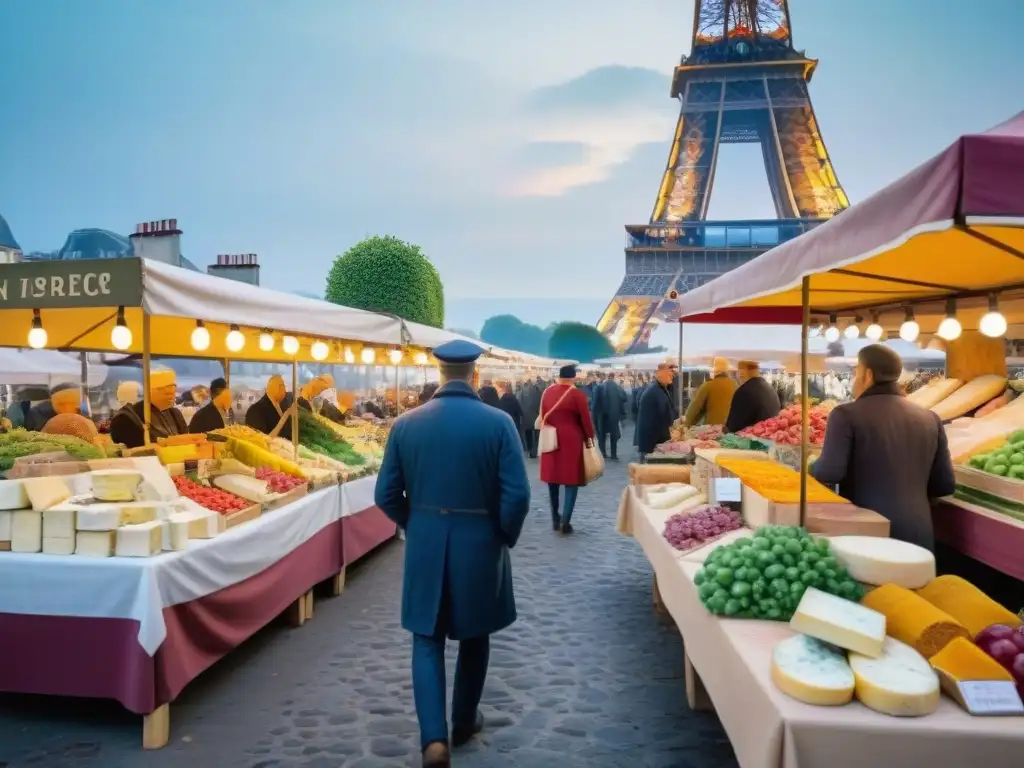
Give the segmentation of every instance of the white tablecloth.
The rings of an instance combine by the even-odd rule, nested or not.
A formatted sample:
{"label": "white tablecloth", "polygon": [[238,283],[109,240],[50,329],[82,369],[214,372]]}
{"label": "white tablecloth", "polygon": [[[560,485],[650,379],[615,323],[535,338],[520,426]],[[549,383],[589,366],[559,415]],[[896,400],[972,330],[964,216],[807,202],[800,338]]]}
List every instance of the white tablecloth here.
{"label": "white tablecloth", "polygon": [[377,475],[372,475],[345,483],[341,485],[341,516],[343,517],[358,513],[374,506],[374,497]]}
{"label": "white tablecloth", "polygon": [[[262,572],[342,516],[342,486],[332,486],[315,492],[287,506],[265,514],[209,540],[190,540],[187,552],[166,552],[150,558],[93,558],[39,554],[0,553],[0,613],[130,619],[139,621],[139,643],[151,657],[166,638],[162,609],[204,597]],[[355,482],[370,480],[371,505],[374,478],[365,478]]]}

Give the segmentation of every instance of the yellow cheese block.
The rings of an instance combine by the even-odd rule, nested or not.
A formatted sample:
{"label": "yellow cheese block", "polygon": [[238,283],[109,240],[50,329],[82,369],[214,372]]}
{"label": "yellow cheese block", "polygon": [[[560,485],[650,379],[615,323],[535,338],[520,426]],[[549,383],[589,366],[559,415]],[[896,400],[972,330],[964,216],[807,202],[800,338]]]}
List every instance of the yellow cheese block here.
{"label": "yellow cheese block", "polygon": [[1002,376],[991,374],[975,378],[929,409],[938,414],[943,421],[948,421],[964,415],[983,405],[1001,393],[1006,387],[1007,379]]}
{"label": "yellow cheese block", "polygon": [[930,660],[931,666],[955,682],[984,681],[998,681],[1013,682],[1013,677],[1003,666],[967,638],[957,637]]}
{"label": "yellow cheese block", "polygon": [[67,501],[72,495],[66,483],[58,477],[48,477],[29,478],[22,480],[25,491],[33,510],[40,512]]}
{"label": "yellow cheese block", "polygon": [[804,703],[821,706],[840,706],[852,701],[855,688],[854,674],[843,653],[823,642],[803,635],[796,635],[778,643],[774,649],[771,667],[771,678],[776,687],[788,696]]}
{"label": "yellow cheese block", "polygon": [[907,401],[912,402],[924,408],[929,409],[948,397],[963,386],[963,382],[957,379],[940,378],[932,380],[919,389],[907,396]]}
{"label": "yellow cheese block", "polygon": [[938,675],[917,651],[893,638],[887,636],[880,657],[873,658],[857,653],[849,653],[849,663],[855,678],[855,695],[860,702],[871,709],[891,716],[906,717],[924,716],[932,713],[938,708],[940,699],[940,687]]}

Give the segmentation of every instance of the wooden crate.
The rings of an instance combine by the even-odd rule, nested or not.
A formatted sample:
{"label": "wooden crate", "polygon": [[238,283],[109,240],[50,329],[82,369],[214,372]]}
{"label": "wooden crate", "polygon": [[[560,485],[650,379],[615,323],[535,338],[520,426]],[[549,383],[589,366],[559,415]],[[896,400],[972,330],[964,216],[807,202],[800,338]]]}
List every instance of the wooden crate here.
{"label": "wooden crate", "polygon": [[696,459],[691,475],[691,484],[703,493],[707,494],[713,478],[730,477],[733,475],[716,463],[719,458],[727,458],[757,460],[769,460],[767,453],[759,451],[732,449],[699,449],[695,451]]}
{"label": "wooden crate", "polygon": [[954,465],[954,472],[957,483],[1019,504],[1024,504],[1024,481],[995,475],[964,465]]}
{"label": "wooden crate", "polygon": [[226,530],[258,518],[262,513],[262,508],[260,504],[255,504],[247,508],[229,515],[223,515],[222,517]]}
{"label": "wooden crate", "polygon": [[298,486],[290,491],[273,498],[263,504],[263,512],[269,512],[292,503],[306,496],[309,492],[309,484]]}
{"label": "wooden crate", "polygon": [[890,521],[876,512],[845,503],[808,503],[805,526],[809,533],[829,536],[854,535],[887,538],[890,533]]}
{"label": "wooden crate", "polygon": [[767,525],[777,525],[798,526],[800,522],[800,511],[799,504],[781,503],[772,502],[744,484],[741,493],[741,512],[745,525],[754,530]]}

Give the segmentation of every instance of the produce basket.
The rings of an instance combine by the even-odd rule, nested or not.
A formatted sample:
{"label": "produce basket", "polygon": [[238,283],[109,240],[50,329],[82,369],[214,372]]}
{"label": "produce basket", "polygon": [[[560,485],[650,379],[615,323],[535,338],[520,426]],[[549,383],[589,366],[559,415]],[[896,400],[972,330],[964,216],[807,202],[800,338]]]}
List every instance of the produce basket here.
{"label": "produce basket", "polygon": [[229,515],[221,515],[224,522],[225,528],[228,529],[249,521],[253,520],[259,517],[263,511],[261,504],[255,504],[247,508]]}
{"label": "produce basket", "polygon": [[263,512],[269,512],[292,503],[304,497],[308,494],[309,485],[300,485],[285,493],[276,495],[267,501],[263,503]]}
{"label": "produce basket", "polygon": [[996,475],[965,465],[954,465],[954,473],[957,484],[963,486],[981,491],[1017,504],[1024,504],[1024,481],[1012,478]]}

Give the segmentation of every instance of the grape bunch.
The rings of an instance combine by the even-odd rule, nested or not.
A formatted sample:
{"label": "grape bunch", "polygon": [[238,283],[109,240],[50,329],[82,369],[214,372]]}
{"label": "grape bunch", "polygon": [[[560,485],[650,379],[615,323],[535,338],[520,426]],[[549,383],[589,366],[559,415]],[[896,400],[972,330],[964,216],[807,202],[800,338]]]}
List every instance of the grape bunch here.
{"label": "grape bunch", "polygon": [[714,506],[704,506],[692,512],[673,515],[666,523],[663,536],[676,550],[685,551],[698,547],[707,541],[720,535],[742,527],[742,520],[737,513],[724,507]]}

